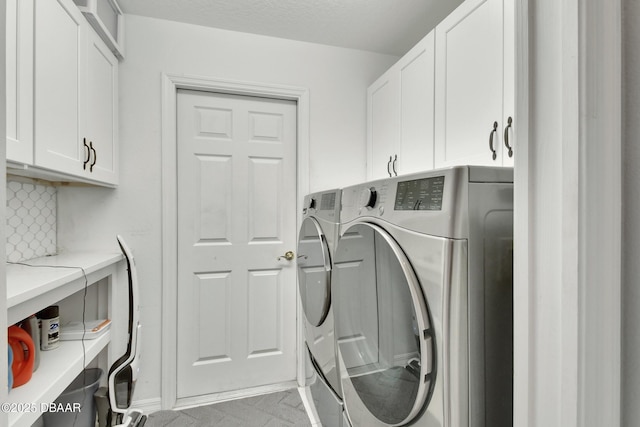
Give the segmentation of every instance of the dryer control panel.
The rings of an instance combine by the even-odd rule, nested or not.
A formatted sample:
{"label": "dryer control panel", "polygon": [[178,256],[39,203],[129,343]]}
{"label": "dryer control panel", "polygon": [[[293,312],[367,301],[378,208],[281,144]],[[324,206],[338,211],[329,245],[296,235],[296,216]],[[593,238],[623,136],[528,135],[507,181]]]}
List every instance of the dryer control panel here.
{"label": "dryer control panel", "polygon": [[435,177],[423,178],[404,181],[399,181],[397,184],[394,206],[394,210],[442,210],[445,176],[437,176]]}
{"label": "dryer control panel", "polygon": [[340,213],[340,203],[342,191],[338,189],[308,194],[304,199],[302,206],[302,210],[303,218],[312,215],[318,218],[337,223],[339,221]]}
{"label": "dryer control panel", "polygon": [[506,201],[513,200],[513,172],[512,168],[495,167],[457,166],[455,167],[428,171],[407,175],[371,181],[342,189],[341,224],[345,224],[355,220],[364,220],[368,218],[392,223],[413,231],[452,238],[469,238],[469,190],[477,191],[486,184],[493,188],[505,188],[499,196]]}

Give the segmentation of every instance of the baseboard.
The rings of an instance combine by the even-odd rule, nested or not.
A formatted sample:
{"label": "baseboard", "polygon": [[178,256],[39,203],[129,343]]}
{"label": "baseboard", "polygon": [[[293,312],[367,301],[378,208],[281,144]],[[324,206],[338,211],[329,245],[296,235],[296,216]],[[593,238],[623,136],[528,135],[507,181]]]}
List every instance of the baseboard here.
{"label": "baseboard", "polygon": [[157,398],[138,400],[134,400],[131,407],[141,411],[145,414],[149,414],[158,411],[162,409],[161,404],[161,398]]}
{"label": "baseboard", "polygon": [[256,387],[233,391],[205,395],[187,398],[178,399],[173,409],[178,410],[201,406],[216,403],[243,398],[288,390],[294,388],[298,389],[298,385],[296,381],[288,382],[270,385]]}

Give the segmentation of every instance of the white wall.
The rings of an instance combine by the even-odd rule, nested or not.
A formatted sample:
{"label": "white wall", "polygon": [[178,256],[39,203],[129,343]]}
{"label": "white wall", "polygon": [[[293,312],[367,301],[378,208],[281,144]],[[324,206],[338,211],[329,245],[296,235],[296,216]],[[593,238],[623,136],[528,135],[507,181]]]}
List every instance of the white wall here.
{"label": "white wall", "polygon": [[115,235],[122,234],[134,251],[141,283],[143,338],[143,367],[136,391],[135,400],[158,400],[161,392],[160,354],[161,350],[161,205],[161,73],[197,75],[224,79],[286,85],[309,88],[310,97],[310,191],[354,183],[365,179],[366,87],[389,67],[398,58],[373,53],[284,40],[126,15],[126,59],[120,64],[120,187],[115,190],[97,188],[61,187],[58,196],[58,244],[61,250],[108,249],[117,250]]}
{"label": "white wall", "polygon": [[637,398],[640,394],[640,301],[640,224],[640,71],[640,6],[640,0],[623,0],[623,24],[622,28],[623,44],[623,207],[623,299],[623,353],[622,376],[622,426],[633,427],[640,425],[640,406]]}

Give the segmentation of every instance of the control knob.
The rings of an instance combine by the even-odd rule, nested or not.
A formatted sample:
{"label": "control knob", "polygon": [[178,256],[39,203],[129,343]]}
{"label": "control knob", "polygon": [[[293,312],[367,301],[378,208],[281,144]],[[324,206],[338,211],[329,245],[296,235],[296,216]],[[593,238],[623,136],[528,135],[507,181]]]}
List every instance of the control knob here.
{"label": "control knob", "polygon": [[308,204],[307,208],[310,209],[316,209],[316,199],[314,198],[310,198],[309,202],[308,200]]}
{"label": "control knob", "polygon": [[372,209],[375,205],[377,200],[377,192],[374,187],[366,188],[362,191],[360,199],[360,206],[364,207],[368,209]]}

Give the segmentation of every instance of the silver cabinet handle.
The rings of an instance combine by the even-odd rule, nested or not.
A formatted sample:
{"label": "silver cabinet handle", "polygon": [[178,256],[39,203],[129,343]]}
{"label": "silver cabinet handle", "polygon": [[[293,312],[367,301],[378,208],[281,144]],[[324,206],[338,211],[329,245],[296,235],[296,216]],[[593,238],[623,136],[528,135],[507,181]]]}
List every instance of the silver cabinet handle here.
{"label": "silver cabinet handle", "polygon": [[490,133],[490,135],[489,146],[492,153],[492,159],[495,161],[497,157],[497,153],[495,149],[494,150],[493,139],[495,134],[497,134],[498,123],[494,121],[493,128]]}
{"label": "silver cabinet handle", "polygon": [[392,178],[392,174],[390,169],[392,160],[392,156],[391,155],[387,164],[387,172],[390,178],[391,176]]}
{"label": "silver cabinet handle", "polygon": [[396,177],[398,175],[397,172],[396,168],[397,158],[397,153],[394,157],[392,164],[392,169]]}
{"label": "silver cabinet handle", "polygon": [[508,156],[511,157],[513,156],[513,147],[509,142],[509,131],[512,126],[513,121],[512,117],[508,117],[507,122],[507,126],[505,127],[504,134],[504,142],[505,146],[508,150]]}

